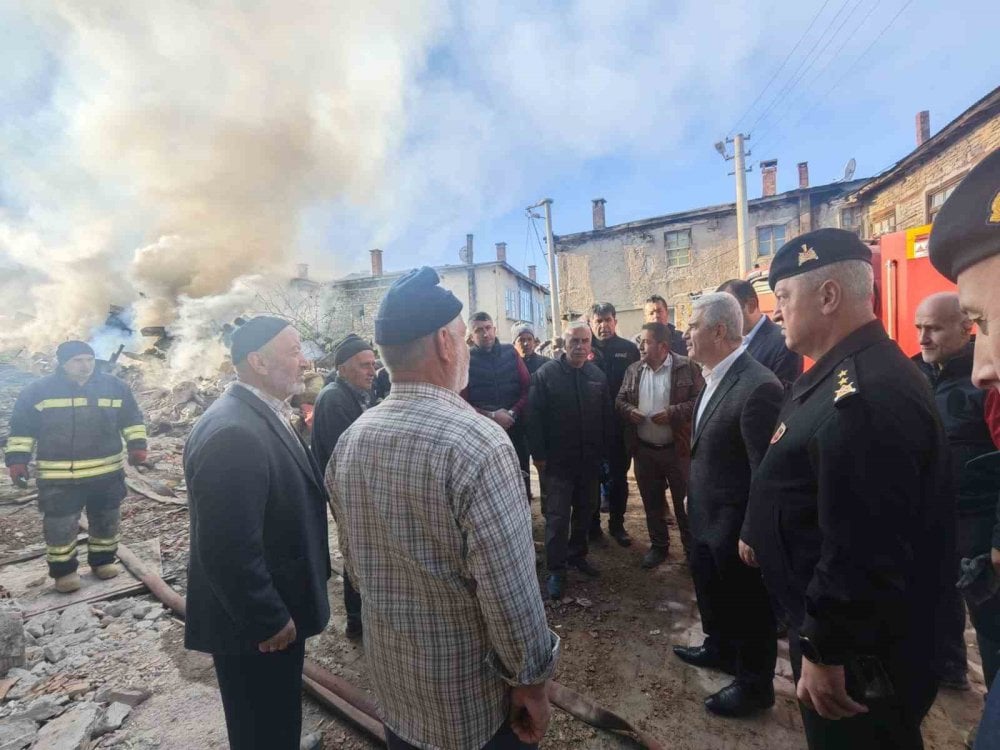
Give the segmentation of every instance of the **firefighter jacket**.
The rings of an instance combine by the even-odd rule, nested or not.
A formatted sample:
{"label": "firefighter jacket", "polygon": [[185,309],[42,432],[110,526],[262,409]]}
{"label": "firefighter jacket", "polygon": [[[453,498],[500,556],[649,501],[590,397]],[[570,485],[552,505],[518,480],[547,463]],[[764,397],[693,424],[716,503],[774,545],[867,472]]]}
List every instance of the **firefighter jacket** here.
{"label": "firefighter jacket", "polygon": [[37,476],[40,484],[77,482],[122,472],[126,461],[126,450],[145,450],[147,433],[140,410],[128,386],[111,375],[95,373],[82,387],[69,379],[60,370],[28,385],[20,394],[14,406],[5,451],[6,465],[27,464],[37,446]]}

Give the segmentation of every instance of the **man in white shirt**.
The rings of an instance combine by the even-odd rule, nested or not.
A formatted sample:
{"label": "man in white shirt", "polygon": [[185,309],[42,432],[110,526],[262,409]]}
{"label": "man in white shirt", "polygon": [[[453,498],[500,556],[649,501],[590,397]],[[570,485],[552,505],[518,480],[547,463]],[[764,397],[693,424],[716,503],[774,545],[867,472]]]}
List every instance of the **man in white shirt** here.
{"label": "man in white shirt", "polygon": [[700,371],[684,356],[670,352],[670,329],[662,323],[647,323],[640,332],[640,360],[627,368],[616,402],[616,409],[626,425],[625,445],[634,462],[634,472],[645,509],[650,547],[642,562],[643,568],[652,568],[667,560],[669,544],[667,517],[666,492],[669,487],[675,515],[686,555],[689,545],[688,526],[684,503],[686,497],[690,454],[691,421],[695,402],[704,384]]}

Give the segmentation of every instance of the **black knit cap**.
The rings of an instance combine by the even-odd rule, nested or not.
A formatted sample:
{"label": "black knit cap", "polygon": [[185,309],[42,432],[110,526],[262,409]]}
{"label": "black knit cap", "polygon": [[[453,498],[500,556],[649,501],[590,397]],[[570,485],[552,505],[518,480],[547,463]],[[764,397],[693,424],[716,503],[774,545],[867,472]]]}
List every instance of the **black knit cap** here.
{"label": "black knit cap", "polygon": [[334,350],[334,366],[339,366],[343,364],[356,354],[365,351],[373,351],[373,347],[366,341],[355,334],[351,333],[338,343]]}
{"label": "black knit cap", "polygon": [[84,355],[95,356],[95,352],[87,343],[77,340],[71,340],[61,343],[57,348],[56,353],[58,364],[63,365],[75,356]]}
{"label": "black knit cap", "polygon": [[404,344],[427,335],[449,323],[460,314],[463,305],[452,292],[438,285],[440,280],[436,270],[425,266],[409,272],[392,285],[381,302],[375,321],[375,340],[378,345]]}
{"label": "black knit cap", "polygon": [[230,350],[233,364],[238,364],[244,361],[251,352],[258,351],[277,335],[290,325],[289,321],[273,316],[256,316],[234,330],[232,334],[232,342]]}
{"label": "black knit cap", "polygon": [[849,260],[862,260],[871,264],[871,250],[857,235],[846,230],[831,228],[824,228],[803,234],[789,241],[778,250],[771,262],[768,279],[769,286],[773,291],[780,280],[798,275],[837,262]]}
{"label": "black knit cap", "polygon": [[1000,253],[1000,147],[977,165],[962,181],[947,200],[935,218],[928,249],[931,262],[940,273],[954,283],[958,275],[971,266]]}

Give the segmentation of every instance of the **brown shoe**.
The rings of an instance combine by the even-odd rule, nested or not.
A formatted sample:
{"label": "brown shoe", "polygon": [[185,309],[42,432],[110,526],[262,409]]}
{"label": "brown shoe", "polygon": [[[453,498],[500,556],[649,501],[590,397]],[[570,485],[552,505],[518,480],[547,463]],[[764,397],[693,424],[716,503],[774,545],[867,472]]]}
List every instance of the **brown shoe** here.
{"label": "brown shoe", "polygon": [[81,580],[79,574],[75,571],[66,575],[56,578],[54,584],[54,589],[60,593],[71,593],[81,589]]}

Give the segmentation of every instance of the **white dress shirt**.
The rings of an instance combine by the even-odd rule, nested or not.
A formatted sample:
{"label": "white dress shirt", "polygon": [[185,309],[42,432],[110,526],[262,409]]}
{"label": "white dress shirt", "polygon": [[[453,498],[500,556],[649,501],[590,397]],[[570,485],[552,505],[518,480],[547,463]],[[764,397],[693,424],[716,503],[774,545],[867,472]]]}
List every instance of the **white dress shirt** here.
{"label": "white dress shirt", "polygon": [[745,345],[741,345],[712,369],[703,368],[703,373],[705,377],[705,386],[698,408],[694,425],[697,429],[705,409],[719,385],[735,361],[746,349]]}
{"label": "white dress shirt", "polygon": [[640,371],[638,409],[646,418],[637,427],[638,438],[646,442],[658,445],[667,445],[673,443],[673,432],[671,426],[655,424],[649,417],[664,410],[670,405],[670,399],[673,356],[669,354],[663,364],[655,372],[646,364],[642,365]]}
{"label": "white dress shirt", "polygon": [[752,328],[743,338],[743,345],[747,347],[763,325],[768,316],[762,315],[756,324]]}

